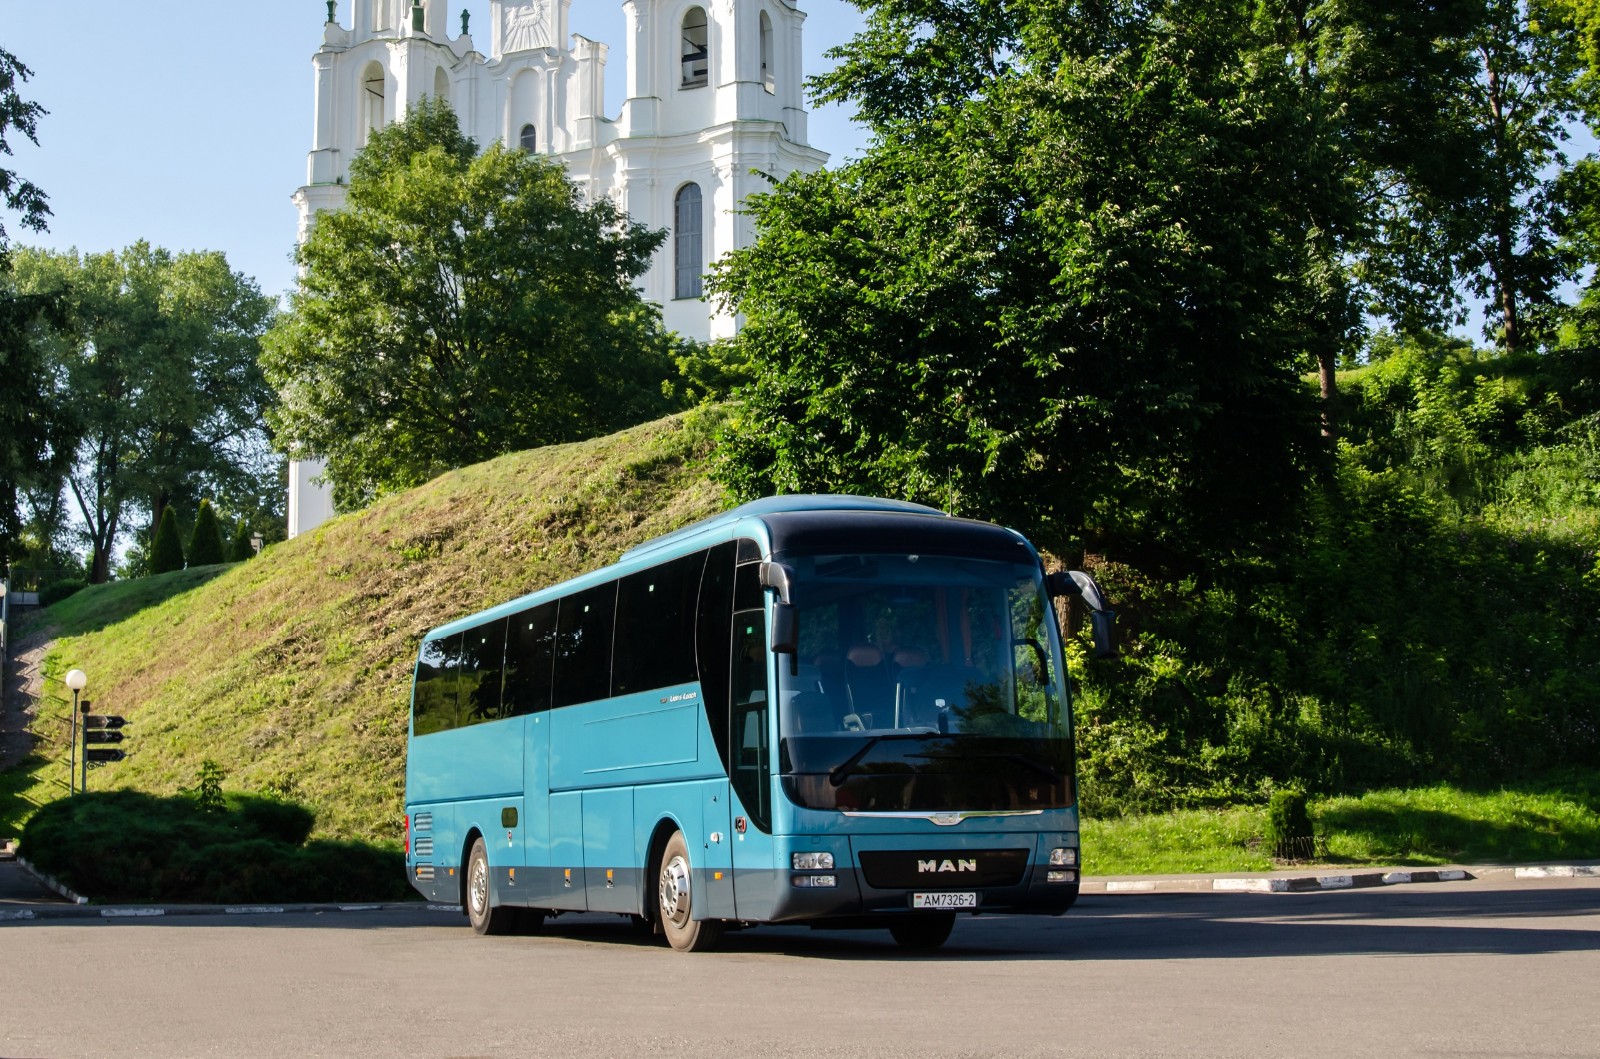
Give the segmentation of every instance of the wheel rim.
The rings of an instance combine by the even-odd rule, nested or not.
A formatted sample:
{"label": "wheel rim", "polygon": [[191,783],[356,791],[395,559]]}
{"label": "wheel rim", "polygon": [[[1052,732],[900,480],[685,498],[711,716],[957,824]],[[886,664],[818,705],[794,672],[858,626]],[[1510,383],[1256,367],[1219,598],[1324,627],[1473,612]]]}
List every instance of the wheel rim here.
{"label": "wheel rim", "polygon": [[681,927],[688,921],[691,902],[689,866],[684,856],[676,855],[662,865],[660,880],[660,902],[664,917],[673,927]]}
{"label": "wheel rim", "polygon": [[469,882],[469,895],[470,909],[474,917],[481,917],[487,904],[488,886],[486,864],[482,859],[475,859],[472,864]]}

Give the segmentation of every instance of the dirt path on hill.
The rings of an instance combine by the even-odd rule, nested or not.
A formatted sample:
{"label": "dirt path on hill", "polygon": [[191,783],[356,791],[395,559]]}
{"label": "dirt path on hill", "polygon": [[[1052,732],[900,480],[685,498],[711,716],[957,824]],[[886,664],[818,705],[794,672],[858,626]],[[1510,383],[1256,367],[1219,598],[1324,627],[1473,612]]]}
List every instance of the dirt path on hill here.
{"label": "dirt path on hill", "polygon": [[35,738],[29,729],[43,691],[42,661],[54,639],[55,629],[45,628],[17,641],[3,674],[5,684],[4,707],[0,712],[0,771],[10,768],[27,756],[34,746]]}

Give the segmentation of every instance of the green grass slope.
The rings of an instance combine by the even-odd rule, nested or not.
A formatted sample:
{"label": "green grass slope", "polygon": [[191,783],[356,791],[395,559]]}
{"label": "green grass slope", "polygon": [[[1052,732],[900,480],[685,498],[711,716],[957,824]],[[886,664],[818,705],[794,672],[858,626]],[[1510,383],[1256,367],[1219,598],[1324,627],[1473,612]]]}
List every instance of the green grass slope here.
{"label": "green grass slope", "polygon": [[1,792],[24,811],[65,794],[65,729],[70,697],[58,680],[71,667],[85,670],[95,711],[128,717],[127,760],[91,772],[90,790],[126,786],[162,796],[193,785],[206,758],[222,765],[226,789],[287,796],[316,810],[318,837],[387,841],[399,837],[410,678],[419,637],[438,624],[610,562],[629,546],[717,512],[723,498],[706,473],[715,413],[688,413],[597,440],[516,454],[454,472],[269,549],[252,562],[193,570],[86,590],[43,613],[57,638],[45,661],[47,694],[34,727],[41,740],[36,756],[6,777]]}

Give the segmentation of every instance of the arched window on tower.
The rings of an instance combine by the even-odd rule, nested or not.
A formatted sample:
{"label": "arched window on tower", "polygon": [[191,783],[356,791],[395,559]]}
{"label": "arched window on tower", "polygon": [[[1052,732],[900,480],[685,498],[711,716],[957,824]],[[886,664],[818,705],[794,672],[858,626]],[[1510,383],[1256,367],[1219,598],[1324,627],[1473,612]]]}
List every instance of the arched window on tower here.
{"label": "arched window on tower", "polygon": [[765,91],[770,94],[775,94],[775,74],[773,52],[773,33],[771,19],[766,11],[762,11],[759,18],[761,79]]}
{"label": "arched window on tower", "polygon": [[674,221],[674,253],[675,299],[701,298],[703,277],[702,206],[702,193],[697,183],[687,183],[679,189],[675,198]]}
{"label": "arched window on tower", "polygon": [[681,88],[706,87],[709,77],[709,30],[705,9],[694,6],[685,13],[682,28]]}
{"label": "arched window on tower", "polygon": [[449,102],[449,78],[443,67],[437,67],[435,71],[433,96],[440,101]]}
{"label": "arched window on tower", "polygon": [[362,76],[362,136],[361,140],[363,147],[373,132],[383,129],[385,117],[385,74],[381,65],[375,62],[367,64]]}
{"label": "arched window on tower", "polygon": [[519,136],[519,146],[522,151],[532,154],[537,151],[537,136],[536,127],[530,123],[522,126]]}

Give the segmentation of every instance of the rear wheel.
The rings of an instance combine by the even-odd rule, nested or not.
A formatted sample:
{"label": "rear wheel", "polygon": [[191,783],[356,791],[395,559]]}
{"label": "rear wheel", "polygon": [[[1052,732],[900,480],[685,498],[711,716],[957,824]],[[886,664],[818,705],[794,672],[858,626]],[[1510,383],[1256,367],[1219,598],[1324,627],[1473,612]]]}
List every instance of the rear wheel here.
{"label": "rear wheel", "polygon": [[916,915],[894,922],[889,929],[896,942],[903,948],[914,950],[931,950],[939,948],[950,936],[955,920],[955,912]]}
{"label": "rear wheel", "polygon": [[675,832],[663,851],[657,883],[657,894],[663,932],[674,949],[690,952],[706,951],[714,946],[723,933],[724,924],[717,920],[693,920],[692,876],[687,844],[681,832]]}
{"label": "rear wheel", "polygon": [[465,883],[465,910],[474,931],[482,935],[494,935],[511,933],[516,929],[519,909],[493,905],[487,855],[484,841],[480,838],[475,840],[469,855]]}

